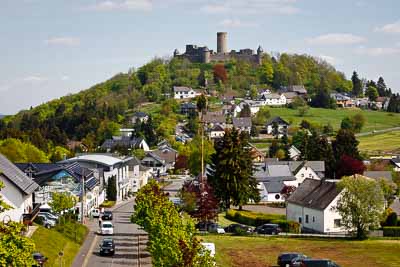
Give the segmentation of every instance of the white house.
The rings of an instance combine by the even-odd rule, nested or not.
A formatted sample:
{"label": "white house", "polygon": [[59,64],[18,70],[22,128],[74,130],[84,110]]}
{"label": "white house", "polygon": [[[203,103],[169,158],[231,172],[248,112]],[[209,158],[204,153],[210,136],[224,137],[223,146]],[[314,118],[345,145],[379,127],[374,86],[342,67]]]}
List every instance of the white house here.
{"label": "white house", "polygon": [[284,94],[280,94],[272,93],[270,94],[265,94],[260,97],[260,101],[261,101],[263,105],[274,106],[282,106],[287,104],[287,102],[286,98]]}
{"label": "white house", "polygon": [[301,151],[298,149],[293,145],[289,148],[289,155],[291,160],[295,160],[299,159],[299,158],[301,155]]}
{"label": "white house", "polygon": [[217,139],[223,137],[225,133],[225,129],[220,125],[215,125],[208,130],[208,134],[209,138],[213,139]]}
{"label": "white house", "polygon": [[332,182],[310,179],[306,179],[287,200],[286,216],[288,220],[296,221],[300,223],[303,231],[322,233],[342,233],[346,231],[341,225],[341,216],[335,209],[336,206],[341,194],[337,186],[336,182]]}
{"label": "white house", "polygon": [[258,188],[260,191],[261,201],[264,202],[281,202],[285,201],[284,196],[281,195],[282,190],[285,186],[284,182],[280,181],[274,181],[272,182],[262,182],[258,184]]}
{"label": "white house", "polygon": [[147,113],[139,111],[135,112],[131,119],[132,124],[134,124],[138,122],[138,123],[141,122],[139,123],[147,122],[149,118],[149,115]]}
{"label": "white house", "polygon": [[233,127],[237,129],[242,132],[246,132],[249,134],[250,134],[252,125],[251,117],[241,117],[235,118],[235,116],[232,120]]}
{"label": "white house", "polygon": [[141,164],[146,167],[151,168],[151,171],[153,175],[155,175],[159,176],[160,174],[164,174],[169,168],[169,167],[165,160],[160,157],[156,154],[151,151],[149,152],[147,152],[146,156],[141,160]]}
{"label": "white house", "polygon": [[301,186],[299,185],[306,179],[310,179],[319,180],[321,179],[313,169],[311,165],[308,161],[305,161],[293,172],[296,178],[297,186]]}
{"label": "white house", "polygon": [[0,213],[0,221],[12,221],[28,223],[34,219],[39,210],[40,205],[34,205],[33,192],[40,186],[27,176],[4,156],[0,153],[0,180],[3,184],[4,188],[0,189],[0,195],[3,201],[12,208],[8,210]]}
{"label": "white house", "polygon": [[278,117],[274,117],[271,119],[266,123],[264,128],[265,128],[267,134],[273,134],[274,129],[274,125],[276,125],[278,130],[278,136],[280,137],[283,135],[287,134],[288,128],[290,124],[281,118],[282,117],[276,116]]}
{"label": "white house", "polygon": [[70,163],[77,162],[83,167],[90,169],[94,169],[98,170],[103,173],[103,176],[106,182],[107,183],[112,176],[116,177],[117,197],[117,201],[121,200],[127,196],[128,191],[132,190],[131,186],[132,184],[131,180],[134,177],[130,177],[129,170],[129,161],[132,160],[132,157],[119,158],[106,154],[96,154],[82,154],[72,158],[60,162],[63,163]]}
{"label": "white house", "polygon": [[179,86],[174,86],[173,88],[174,94],[174,98],[177,99],[186,99],[193,98],[199,95],[196,91],[189,87]]}

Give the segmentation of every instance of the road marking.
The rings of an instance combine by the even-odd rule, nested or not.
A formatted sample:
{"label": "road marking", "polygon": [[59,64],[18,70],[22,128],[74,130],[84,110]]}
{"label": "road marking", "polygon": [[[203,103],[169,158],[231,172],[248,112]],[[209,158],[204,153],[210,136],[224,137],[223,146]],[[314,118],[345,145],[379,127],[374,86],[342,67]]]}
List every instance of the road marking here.
{"label": "road marking", "polygon": [[95,236],[92,242],[87,255],[86,256],[84,261],[82,267],[86,267],[89,259],[90,257],[91,259],[92,255],[95,244],[97,244],[97,242],[98,236],[96,232],[95,235]]}

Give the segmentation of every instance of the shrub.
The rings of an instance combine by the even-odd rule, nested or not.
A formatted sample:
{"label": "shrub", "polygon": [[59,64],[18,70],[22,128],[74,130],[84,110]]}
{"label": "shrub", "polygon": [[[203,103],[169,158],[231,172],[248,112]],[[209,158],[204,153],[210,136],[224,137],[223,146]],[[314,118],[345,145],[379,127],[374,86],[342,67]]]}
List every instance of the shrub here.
{"label": "shrub", "polygon": [[397,226],[398,222],[397,218],[397,214],[394,212],[390,213],[387,217],[387,218],[385,222],[385,226]]}
{"label": "shrub", "polygon": [[383,235],[386,237],[400,237],[400,227],[383,227]]}
{"label": "shrub", "polygon": [[104,201],[101,205],[100,203],[100,207],[107,208],[113,207],[114,206],[116,202],[115,201],[111,201],[107,200],[108,201]]}
{"label": "shrub", "polygon": [[281,227],[283,231],[287,232],[298,233],[300,232],[300,226],[297,222],[291,221],[287,221],[285,215],[269,214],[259,213],[248,211],[228,210],[226,213],[226,218],[239,223],[256,227],[268,223],[272,223],[277,224]]}
{"label": "shrub", "polygon": [[84,241],[88,232],[88,228],[86,226],[79,223],[73,222],[67,222],[64,224],[58,224],[55,226],[55,230],[61,233],[66,237],[76,243],[82,244]]}

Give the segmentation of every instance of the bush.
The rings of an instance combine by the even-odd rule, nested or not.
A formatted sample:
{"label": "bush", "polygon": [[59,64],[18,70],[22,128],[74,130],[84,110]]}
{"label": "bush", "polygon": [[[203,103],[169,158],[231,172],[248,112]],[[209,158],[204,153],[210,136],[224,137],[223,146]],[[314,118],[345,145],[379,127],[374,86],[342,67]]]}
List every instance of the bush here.
{"label": "bush", "polygon": [[400,227],[383,227],[383,235],[386,237],[400,237]]}
{"label": "bush", "polygon": [[397,218],[397,214],[394,212],[393,212],[389,214],[385,222],[385,226],[397,226],[398,222]]}
{"label": "bush", "polygon": [[287,232],[298,233],[300,232],[300,226],[297,222],[291,221],[287,221],[285,215],[270,214],[258,213],[248,211],[228,210],[226,213],[226,218],[239,223],[256,227],[268,223],[272,223],[277,224],[281,227],[283,231]]}
{"label": "bush", "polygon": [[79,223],[73,222],[69,221],[71,222],[67,222],[64,224],[58,224],[55,226],[55,230],[61,233],[66,237],[76,243],[82,244],[84,241],[88,232],[88,228],[86,226]]}
{"label": "bush", "polygon": [[108,200],[104,201],[101,205],[100,203],[100,207],[106,208],[110,208],[114,206],[116,202],[117,201],[113,201]]}

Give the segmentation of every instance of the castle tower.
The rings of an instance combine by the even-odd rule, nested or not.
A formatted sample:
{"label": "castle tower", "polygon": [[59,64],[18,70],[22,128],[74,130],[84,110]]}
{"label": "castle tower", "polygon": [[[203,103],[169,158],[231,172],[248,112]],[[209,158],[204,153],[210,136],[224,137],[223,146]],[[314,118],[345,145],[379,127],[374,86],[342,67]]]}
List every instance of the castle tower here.
{"label": "castle tower", "polygon": [[257,60],[257,62],[260,66],[262,63],[262,58],[263,52],[264,52],[262,47],[260,46],[262,45],[260,45],[257,50],[257,56],[256,54]]}
{"label": "castle tower", "polygon": [[227,42],[227,32],[217,32],[217,53],[228,53]]}
{"label": "castle tower", "polygon": [[206,45],[203,49],[202,54],[202,59],[203,63],[210,63],[210,51]]}

